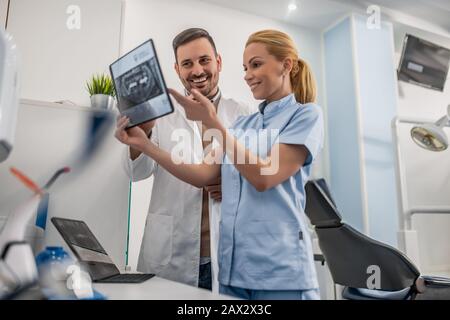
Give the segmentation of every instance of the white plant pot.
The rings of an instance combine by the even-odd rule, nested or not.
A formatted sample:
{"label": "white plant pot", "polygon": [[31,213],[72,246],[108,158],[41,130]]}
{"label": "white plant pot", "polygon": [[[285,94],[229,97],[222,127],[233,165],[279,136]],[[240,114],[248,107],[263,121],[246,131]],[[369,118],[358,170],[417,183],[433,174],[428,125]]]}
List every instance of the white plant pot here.
{"label": "white plant pot", "polygon": [[103,94],[95,94],[90,97],[91,105],[94,108],[109,109],[113,109],[115,104],[115,100],[112,96]]}

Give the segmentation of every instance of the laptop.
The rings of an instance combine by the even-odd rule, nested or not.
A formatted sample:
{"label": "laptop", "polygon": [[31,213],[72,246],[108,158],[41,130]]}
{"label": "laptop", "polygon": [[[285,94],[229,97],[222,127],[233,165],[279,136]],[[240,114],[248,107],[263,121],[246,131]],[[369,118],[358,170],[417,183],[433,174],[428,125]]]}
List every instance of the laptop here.
{"label": "laptop", "polygon": [[104,249],[84,221],[75,220],[56,217],[50,218],[56,228],[77,258],[80,264],[90,275],[93,281],[99,283],[140,283],[152,278],[155,274],[150,274],[130,273],[122,274]]}

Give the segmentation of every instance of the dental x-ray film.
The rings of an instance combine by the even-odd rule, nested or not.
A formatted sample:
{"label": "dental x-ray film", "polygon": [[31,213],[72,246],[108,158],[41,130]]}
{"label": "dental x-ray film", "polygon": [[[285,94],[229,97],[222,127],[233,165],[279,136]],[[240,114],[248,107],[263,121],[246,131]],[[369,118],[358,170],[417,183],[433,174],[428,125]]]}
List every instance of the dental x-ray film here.
{"label": "dental x-ray film", "polygon": [[140,124],[166,115],[172,113],[174,109],[165,84],[154,46],[153,41],[150,39],[126,54],[110,65],[110,70],[117,96],[118,102],[118,108],[121,114],[127,116],[130,120],[129,128]]}

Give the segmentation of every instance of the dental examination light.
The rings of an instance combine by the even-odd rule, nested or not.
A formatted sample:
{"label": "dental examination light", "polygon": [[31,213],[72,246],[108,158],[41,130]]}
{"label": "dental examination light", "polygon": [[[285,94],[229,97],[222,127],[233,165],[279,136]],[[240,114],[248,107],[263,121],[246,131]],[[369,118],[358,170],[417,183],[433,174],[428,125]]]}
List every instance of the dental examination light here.
{"label": "dental examination light", "polygon": [[441,118],[434,124],[422,124],[418,126],[414,126],[411,130],[411,136],[414,142],[421,147],[428,150],[433,151],[445,151],[448,147],[448,139],[446,134],[443,129],[444,127],[449,125],[450,117],[450,105],[448,105],[447,110],[447,114]]}

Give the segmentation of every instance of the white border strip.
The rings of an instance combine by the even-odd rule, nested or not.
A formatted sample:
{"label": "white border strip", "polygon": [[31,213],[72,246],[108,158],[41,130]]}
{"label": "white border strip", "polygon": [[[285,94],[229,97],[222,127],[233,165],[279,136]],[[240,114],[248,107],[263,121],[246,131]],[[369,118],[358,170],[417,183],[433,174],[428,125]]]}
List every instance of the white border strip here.
{"label": "white border strip", "polygon": [[363,230],[366,235],[370,235],[368,196],[367,193],[367,182],[364,163],[365,155],[363,136],[363,123],[362,116],[360,90],[359,81],[360,81],[359,77],[358,58],[356,44],[356,35],[355,16],[353,13],[350,15],[351,33],[352,57],[353,64],[354,82],[355,86],[354,86],[356,102],[356,108],[358,139],[358,146],[360,150],[359,154],[360,168],[361,197],[362,205],[363,213],[362,211]]}
{"label": "white border strip", "polygon": [[322,80],[323,100],[324,122],[325,127],[324,134],[324,145],[322,163],[323,174],[327,180],[329,185],[332,185],[331,174],[330,155],[329,132],[329,124],[328,103],[328,99],[326,81],[326,75],[325,50],[325,31],[322,31],[320,35],[321,39],[321,48]]}
{"label": "white border strip", "polygon": [[118,57],[119,57],[124,53],[123,50],[123,42],[125,25],[126,5],[126,0],[122,0],[121,3],[121,14],[120,23],[119,38]]}

